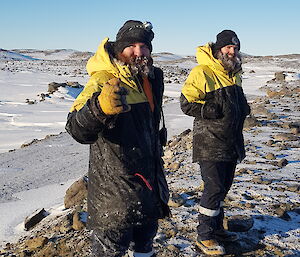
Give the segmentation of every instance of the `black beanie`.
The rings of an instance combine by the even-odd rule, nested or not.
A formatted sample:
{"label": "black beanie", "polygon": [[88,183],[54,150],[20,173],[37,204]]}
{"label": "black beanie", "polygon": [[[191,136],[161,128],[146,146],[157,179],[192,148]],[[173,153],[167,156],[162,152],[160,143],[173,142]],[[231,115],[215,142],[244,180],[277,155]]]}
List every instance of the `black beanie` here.
{"label": "black beanie", "polygon": [[141,21],[129,20],[124,23],[124,24],[119,30],[117,34],[115,43],[114,44],[114,53],[118,53],[122,52],[125,48],[134,43],[145,43],[148,47],[151,53],[152,49],[152,45],[151,42],[154,38],[154,34],[152,30],[152,25],[150,22],[146,22],[142,23]]}
{"label": "black beanie", "polygon": [[231,30],[224,30],[217,35],[217,40],[215,44],[215,48],[218,50],[219,50],[223,47],[227,45],[235,45],[239,48],[237,49],[240,50],[240,42],[235,32]]}

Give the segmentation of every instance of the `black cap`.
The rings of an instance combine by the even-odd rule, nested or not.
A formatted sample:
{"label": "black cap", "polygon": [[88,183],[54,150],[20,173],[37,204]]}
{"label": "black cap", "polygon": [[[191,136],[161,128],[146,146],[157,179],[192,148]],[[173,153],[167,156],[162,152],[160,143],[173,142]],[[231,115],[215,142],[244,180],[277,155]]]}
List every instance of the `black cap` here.
{"label": "black cap", "polygon": [[146,22],[142,23],[141,21],[131,20],[127,20],[124,24],[120,29],[117,34],[115,43],[114,44],[114,49],[115,53],[119,53],[123,51],[126,47],[134,43],[145,43],[148,47],[151,53],[152,49],[152,45],[151,42],[154,38],[154,34],[152,30],[152,25],[150,22]]}
{"label": "black cap", "polygon": [[240,50],[240,42],[235,32],[231,30],[224,30],[217,35],[217,40],[215,44],[215,48],[218,50],[227,45],[235,45],[239,48],[237,49]]}

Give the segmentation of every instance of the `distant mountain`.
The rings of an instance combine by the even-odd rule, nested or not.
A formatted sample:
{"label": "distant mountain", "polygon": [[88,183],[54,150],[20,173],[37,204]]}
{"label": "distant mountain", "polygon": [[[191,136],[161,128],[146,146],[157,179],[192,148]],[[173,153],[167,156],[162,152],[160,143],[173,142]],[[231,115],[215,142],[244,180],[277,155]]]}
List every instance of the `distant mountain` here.
{"label": "distant mountain", "polygon": [[94,54],[91,52],[83,52],[70,49],[62,49],[48,50],[26,49],[14,49],[10,50],[2,49],[0,47],[0,60],[65,60],[80,59],[85,60],[91,57]]}
{"label": "distant mountain", "polygon": [[179,60],[184,58],[184,56],[177,55],[172,53],[166,52],[162,52],[160,53],[153,53],[152,56],[156,61],[172,61]]}
{"label": "distant mountain", "polygon": [[83,52],[71,49],[59,49],[47,50],[27,49],[14,49],[13,51],[17,52],[21,54],[25,54],[34,58],[40,59],[43,60],[59,60],[78,59],[87,59],[93,55],[93,53],[91,52]]}
{"label": "distant mountain", "polygon": [[13,51],[11,51],[0,48],[0,60],[37,60],[37,59],[30,56],[26,55]]}
{"label": "distant mountain", "polygon": [[196,61],[195,56],[189,56],[179,55],[167,52],[161,52],[159,53],[153,53],[152,56],[155,63],[172,64],[180,63],[185,62],[194,62]]}

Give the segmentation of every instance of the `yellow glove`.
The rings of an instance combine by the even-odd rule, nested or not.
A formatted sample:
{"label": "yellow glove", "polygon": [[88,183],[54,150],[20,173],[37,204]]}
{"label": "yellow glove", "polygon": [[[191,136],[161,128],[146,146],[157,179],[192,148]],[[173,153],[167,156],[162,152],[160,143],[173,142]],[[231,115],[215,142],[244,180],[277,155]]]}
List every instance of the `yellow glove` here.
{"label": "yellow glove", "polygon": [[128,105],[126,99],[126,95],[128,94],[128,90],[126,88],[118,86],[120,82],[118,78],[113,78],[108,81],[103,87],[101,92],[98,98],[99,103],[102,110],[106,115],[113,115],[121,113],[130,111],[131,109],[130,105]]}

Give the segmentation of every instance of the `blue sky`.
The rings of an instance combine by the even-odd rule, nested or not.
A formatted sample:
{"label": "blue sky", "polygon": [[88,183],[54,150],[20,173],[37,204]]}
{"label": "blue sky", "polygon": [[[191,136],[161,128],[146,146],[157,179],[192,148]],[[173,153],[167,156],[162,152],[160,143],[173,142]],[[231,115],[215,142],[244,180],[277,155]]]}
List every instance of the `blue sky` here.
{"label": "blue sky", "polygon": [[63,48],[94,52],[102,39],[108,36],[113,41],[118,30],[126,20],[131,19],[151,21],[154,27],[155,37],[153,43],[153,52],[168,52],[186,55],[194,55],[196,47],[215,40],[218,33],[224,29],[230,29],[235,31],[240,39],[242,52],[255,55],[270,55],[296,53],[300,53],[300,0],[230,0],[226,1],[212,0],[147,0],[141,1],[105,0],[0,0],[0,48],[8,49],[21,48],[46,49],[54,49]]}

